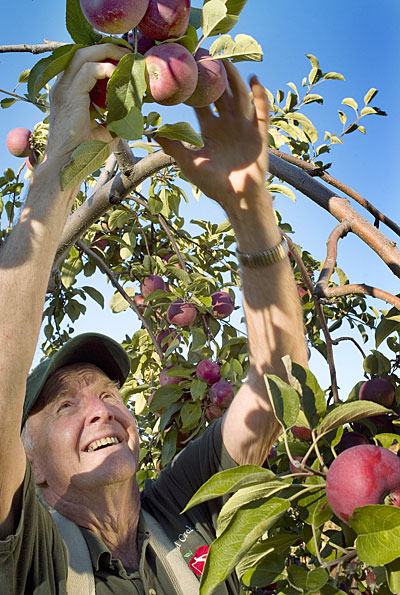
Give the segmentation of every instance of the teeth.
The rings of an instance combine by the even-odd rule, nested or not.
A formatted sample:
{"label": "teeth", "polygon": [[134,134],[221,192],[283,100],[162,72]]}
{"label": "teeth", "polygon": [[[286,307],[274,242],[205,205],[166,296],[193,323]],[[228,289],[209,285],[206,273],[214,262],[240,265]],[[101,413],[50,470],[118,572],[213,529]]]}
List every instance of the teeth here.
{"label": "teeth", "polygon": [[92,452],[102,447],[103,446],[114,444],[119,444],[119,440],[117,437],[113,436],[114,437],[108,437],[99,439],[94,441],[88,446],[87,451],[88,452]]}

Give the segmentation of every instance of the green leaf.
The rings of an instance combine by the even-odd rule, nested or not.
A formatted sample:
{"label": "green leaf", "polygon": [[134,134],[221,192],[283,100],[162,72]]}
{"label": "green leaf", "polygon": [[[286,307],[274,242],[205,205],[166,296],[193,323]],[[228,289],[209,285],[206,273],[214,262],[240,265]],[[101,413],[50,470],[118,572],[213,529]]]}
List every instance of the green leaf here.
{"label": "green leaf", "polygon": [[144,128],[143,116],[139,108],[132,107],[121,120],[115,120],[107,124],[107,128],[121,138],[128,140],[134,140],[142,137]]}
{"label": "green leaf", "polygon": [[163,467],[172,459],[176,451],[177,431],[174,427],[173,429],[169,430],[165,438],[162,449],[161,458],[161,463]]}
{"label": "green leaf", "polygon": [[[124,311],[129,307],[129,304],[121,294],[118,290],[110,300],[109,305],[113,313],[118,313]],[[123,287],[128,296],[133,299],[136,293],[135,288],[131,287]]]}
{"label": "green leaf", "polygon": [[201,20],[201,26],[204,37],[218,34],[218,26],[225,18],[227,14],[227,10],[225,4],[222,0],[209,0],[203,7],[202,11]]}
{"label": "green leaf", "polygon": [[319,436],[323,435],[341,425],[367,417],[390,413],[393,411],[370,401],[358,401],[354,402],[347,402],[339,405],[329,412],[323,419],[316,429],[318,437]]}
{"label": "green leaf", "polygon": [[273,193],[279,193],[287,196],[294,202],[296,202],[296,197],[292,189],[287,186],[283,184],[279,184],[275,183],[276,184],[271,184],[267,187],[270,192]]}
{"label": "green leaf", "polygon": [[310,85],[314,85],[321,77],[322,74],[319,68],[315,67],[313,68],[312,68],[309,74],[308,78]]}
{"label": "green leaf", "polygon": [[345,125],[347,121],[347,116],[343,111],[339,110],[338,111],[339,117],[341,121],[342,124]]}
{"label": "green leaf", "polygon": [[237,489],[245,485],[250,485],[259,481],[265,476],[272,480],[277,478],[274,473],[261,467],[254,465],[244,465],[233,469],[229,469],[215,474],[200,487],[187,504],[183,512],[196,505],[204,502],[233,492]]}
{"label": "green leaf", "polygon": [[110,147],[108,143],[98,140],[90,140],[82,143],[72,153],[70,162],[62,169],[61,176],[61,186],[62,190],[70,189],[81,184],[84,179],[91,173],[101,168],[110,154]]}
{"label": "green leaf", "polygon": [[304,97],[303,102],[305,104],[311,103],[312,102],[316,102],[320,104],[323,104],[323,98],[321,95],[317,94],[309,94]]}
{"label": "green leaf", "polygon": [[201,27],[201,23],[202,9],[193,7],[191,7],[190,12],[189,24],[197,30]]}
{"label": "green leaf", "polygon": [[327,72],[329,73],[325,73],[323,77],[326,80],[340,80],[345,81],[345,77],[341,74],[336,72]]}
{"label": "green leaf", "polygon": [[363,367],[366,373],[373,375],[383,376],[385,374],[389,373],[391,368],[391,363],[389,359],[379,351],[375,350],[371,350],[371,354],[366,357],[363,362]]}
{"label": "green leaf", "polygon": [[400,558],[398,558],[385,565],[386,575],[389,588],[392,593],[400,593]]}
{"label": "green leaf", "polygon": [[296,390],[275,375],[269,374],[265,374],[264,377],[269,397],[273,407],[276,418],[284,428],[289,428],[295,425],[300,409],[299,396]]}
{"label": "green leaf", "polygon": [[400,509],[396,507],[382,504],[383,505],[371,505],[360,507],[355,509],[349,520],[351,527],[357,532],[357,539],[356,543],[357,553],[360,559],[367,564],[374,566],[380,566],[391,562],[400,557]]}
{"label": "green leaf", "polygon": [[156,411],[161,409],[169,405],[178,401],[181,397],[183,392],[181,388],[176,385],[165,385],[156,390],[149,406],[150,411]]}
{"label": "green leaf", "polygon": [[311,371],[295,363],[292,363],[292,374],[300,383],[302,391],[302,402],[304,412],[312,428],[316,426],[319,420],[319,418],[325,414],[327,406],[324,392],[318,383],[317,379]]}
{"label": "green leaf", "polygon": [[192,429],[195,426],[199,424],[201,417],[202,412],[200,403],[185,403],[181,410],[180,414],[182,422],[182,430],[185,431]]}
{"label": "green leaf", "polygon": [[305,514],[301,515],[304,522],[317,528],[325,524],[325,522],[331,519],[333,514],[327,501],[325,487],[324,487],[319,490],[317,489],[306,495],[297,501],[298,506],[304,509]]}
{"label": "green leaf", "polygon": [[299,122],[301,124],[302,128],[309,138],[314,144],[318,138],[318,133],[311,121],[303,114],[297,112],[295,113],[289,113],[286,117],[290,120]]}
{"label": "green leaf", "polygon": [[174,124],[165,124],[156,129],[154,132],[159,136],[174,140],[179,140],[200,148],[204,146],[201,136],[195,132],[193,128],[186,122],[179,122]]}
{"label": "green leaf", "polygon": [[233,41],[229,35],[223,35],[213,42],[209,51],[212,56],[218,56],[222,58],[229,59],[233,62],[248,61],[261,61],[263,56],[262,48],[252,37],[242,34],[238,34]]}
{"label": "green leaf", "polygon": [[27,83],[29,78],[30,70],[31,69],[27,69],[20,73],[20,74],[18,78],[18,83]]}
{"label": "green leaf", "polygon": [[96,289],[90,286],[85,286],[81,288],[95,301],[103,308],[104,308],[104,297],[101,292],[100,292]]}
{"label": "green leaf", "polygon": [[349,97],[348,98],[344,98],[342,101],[342,104],[352,108],[357,112],[358,108],[358,104],[357,103],[353,98]]}
{"label": "green leaf", "polygon": [[216,534],[217,537],[222,534],[227,527],[230,521],[239,509],[253,501],[268,498],[291,486],[290,483],[284,483],[280,480],[270,481],[269,478],[264,481],[262,480],[256,484],[242,488],[232,495],[224,505],[220,511],[218,518],[218,522]]}
{"label": "green leaf", "polygon": [[378,91],[377,89],[373,88],[371,88],[364,97],[364,104],[367,105],[370,103],[373,98],[377,95]]}
{"label": "green leaf", "polygon": [[280,517],[289,509],[290,502],[278,498],[274,498],[262,504],[253,503],[238,511],[226,531],[212,543],[206,560],[200,584],[200,595],[211,595],[218,584],[225,580],[226,578],[247,552],[266,531],[275,524]]}
{"label": "green leaf", "polygon": [[316,568],[312,570],[306,569],[303,567],[293,564],[287,567],[289,581],[292,585],[306,593],[316,593],[329,581],[329,574],[324,568]]}
{"label": "green leaf", "polygon": [[310,54],[306,54],[306,57],[310,60],[312,68],[319,68],[319,62],[317,58],[314,55]]}
{"label": "green leaf", "polygon": [[66,68],[76,51],[85,46],[81,45],[67,44],[54,50],[51,56],[39,60],[30,71],[28,82],[28,93],[31,99],[35,99],[39,92],[49,81]]}
{"label": "green leaf", "polygon": [[376,115],[377,113],[376,109],[372,107],[363,107],[360,113],[361,116],[372,115]]}
{"label": "green leaf", "polygon": [[10,97],[8,97],[1,100],[0,103],[2,109],[6,109],[10,107],[15,103],[17,102],[17,99]]}
{"label": "green leaf", "polygon": [[207,388],[207,384],[204,382],[196,378],[196,379],[192,380],[190,390],[193,399],[197,400],[198,399],[202,397],[206,392]]}
{"label": "green leaf", "polygon": [[382,318],[377,327],[375,333],[375,342],[377,349],[385,338],[391,334],[398,331],[400,328],[400,313],[395,307],[389,310],[386,316]]}
{"label": "green leaf", "polygon": [[[237,566],[235,570],[239,578],[252,569],[264,559],[268,557],[266,561],[268,569],[275,577],[281,573],[285,564],[285,556],[281,555],[299,538],[294,534],[283,534],[281,533],[274,536],[256,543],[247,553],[246,555]],[[243,578],[246,585],[252,584],[257,585],[257,583],[251,580],[252,573]],[[271,580],[260,583],[264,585],[275,581],[271,577]],[[275,559],[282,562],[274,565]]]}
{"label": "green leaf", "polygon": [[66,26],[69,33],[74,42],[77,43],[87,45],[91,45],[101,40],[102,36],[93,29],[84,16],[80,4],[80,0],[67,0],[66,5]]}

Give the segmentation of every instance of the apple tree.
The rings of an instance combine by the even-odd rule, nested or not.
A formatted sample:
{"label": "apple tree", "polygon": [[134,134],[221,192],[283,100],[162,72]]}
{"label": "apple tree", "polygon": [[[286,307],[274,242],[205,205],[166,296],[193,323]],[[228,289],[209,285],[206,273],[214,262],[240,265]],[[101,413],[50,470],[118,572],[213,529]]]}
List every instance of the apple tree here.
{"label": "apple tree", "polygon": [[[41,120],[32,130],[13,129],[6,140],[10,152],[25,159],[17,173],[8,167],[0,178],[1,243],[13,227],[21,207],[23,190],[44,154],[48,129],[49,93],[51,82],[81,46],[109,42],[129,49],[108,80],[99,81],[91,94],[91,114],[114,135],[113,146],[103,141],[88,141],[77,147],[60,180],[64,188],[74,187],[83,170],[85,177],[59,244],[49,285],[43,316],[45,356],[58,349],[74,331],[73,324],[86,312],[88,299],[105,306],[100,284],[92,281],[97,271],[116,289],[109,307],[117,314],[130,307],[140,321],[140,330],[126,335],[123,344],[131,358],[131,374],[121,393],[138,420],[142,437],[140,482],[156,476],[174,455],[223,413],[249,370],[246,336],[231,323],[241,284],[233,232],[228,221],[218,225],[204,219],[196,219],[194,233],[180,213],[181,202],[200,197],[198,188],[188,186],[175,162],[158,147],[155,134],[201,146],[202,138],[187,122],[164,123],[157,105],[209,105],[223,92],[227,80],[220,61],[262,60],[262,47],[249,34],[228,35],[239,21],[247,0],[204,0],[203,9],[191,8],[189,0],[176,1],[172,21],[161,25],[145,10],[155,2],[134,3],[138,14],[123,13],[117,27],[90,13],[90,1],[66,0],[66,23],[72,42],[55,42],[30,47],[33,53],[50,53],[17,79],[27,90],[22,98],[39,107]],[[309,54],[310,69],[298,84],[288,82],[289,92],[267,90],[271,112],[269,148],[270,166],[265,183],[270,192],[292,196],[295,188],[338,220],[328,239],[326,259],[321,263],[290,239],[294,228],[275,213],[290,246],[290,257],[303,309],[309,350],[317,350],[326,360],[330,373],[330,387],[323,391],[313,373],[285,359],[289,383],[267,374],[266,387],[283,430],[264,467],[246,466],[217,474],[197,492],[188,506],[225,494],[231,495],[219,516],[217,540],[211,547],[201,582],[201,595],[209,594],[232,571],[241,578],[244,593],[396,593],[400,591],[399,497],[398,414],[400,410],[399,359],[400,298],[361,282],[352,283],[336,263],[338,240],[353,232],[374,251],[396,276],[400,276],[400,252],[379,229],[378,222],[399,234],[400,228],[354,190],[330,176],[328,158],[352,132],[364,131],[368,116],[386,114],[372,103],[378,89],[367,90],[362,98],[344,98],[340,107],[338,129],[321,137],[307,113],[309,103],[323,103],[323,89],[344,77],[338,72],[323,70],[316,56]],[[364,358],[359,381],[347,396],[339,393],[333,350],[343,340],[351,340]],[[368,335],[375,335],[376,349],[367,355],[361,347]],[[375,218],[375,226],[350,204],[350,198]],[[174,80],[163,77],[163,63],[174,63]],[[19,99],[12,93],[0,102],[3,109],[10,108]],[[390,310],[377,310],[370,297],[390,303]],[[362,481],[374,484],[373,496],[366,494]],[[201,47],[206,40],[213,40],[208,50]],[[133,3],[120,2],[123,11]]]}

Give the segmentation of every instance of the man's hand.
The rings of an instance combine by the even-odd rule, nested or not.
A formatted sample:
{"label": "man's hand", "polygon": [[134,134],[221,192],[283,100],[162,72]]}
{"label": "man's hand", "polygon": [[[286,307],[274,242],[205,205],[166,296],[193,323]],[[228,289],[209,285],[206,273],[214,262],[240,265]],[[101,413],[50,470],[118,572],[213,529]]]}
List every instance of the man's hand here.
{"label": "man's hand", "polygon": [[89,108],[90,104],[89,93],[99,79],[110,78],[116,66],[108,62],[101,62],[107,58],[119,60],[129,51],[114,44],[100,44],[78,50],[63,74],[59,76],[50,93],[50,131],[47,152],[48,158],[54,158],[67,162],[73,150],[84,141],[91,139],[99,139],[107,142],[111,141],[111,136],[105,128],[90,118]]}
{"label": "man's hand", "polygon": [[184,175],[205,194],[219,203],[229,215],[251,207],[251,201],[265,195],[265,178],[267,162],[268,104],[264,89],[255,76],[251,79],[250,84],[254,99],[254,110],[251,102],[248,90],[236,68],[231,63],[225,63],[229,82],[229,87],[215,104],[219,117],[209,107],[195,109],[204,143],[204,147],[198,150],[191,150],[178,141],[174,141],[161,137],[155,137],[166,153],[170,154],[179,164]]}

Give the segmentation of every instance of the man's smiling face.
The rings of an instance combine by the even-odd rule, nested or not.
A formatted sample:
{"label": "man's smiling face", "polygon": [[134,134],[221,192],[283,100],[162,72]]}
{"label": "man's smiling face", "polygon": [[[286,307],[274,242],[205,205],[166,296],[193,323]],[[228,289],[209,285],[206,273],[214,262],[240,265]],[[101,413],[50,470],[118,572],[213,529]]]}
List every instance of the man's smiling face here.
{"label": "man's smiling face", "polygon": [[139,450],[139,439],[135,420],[124,404],[117,386],[98,368],[90,364],[75,364],[60,369],[48,380],[36,405],[29,418],[29,434],[33,440],[33,450],[27,449],[27,454],[33,464],[36,481],[41,487],[46,499],[51,503],[68,493],[72,497],[81,490],[89,490],[132,480],[138,468]]}

